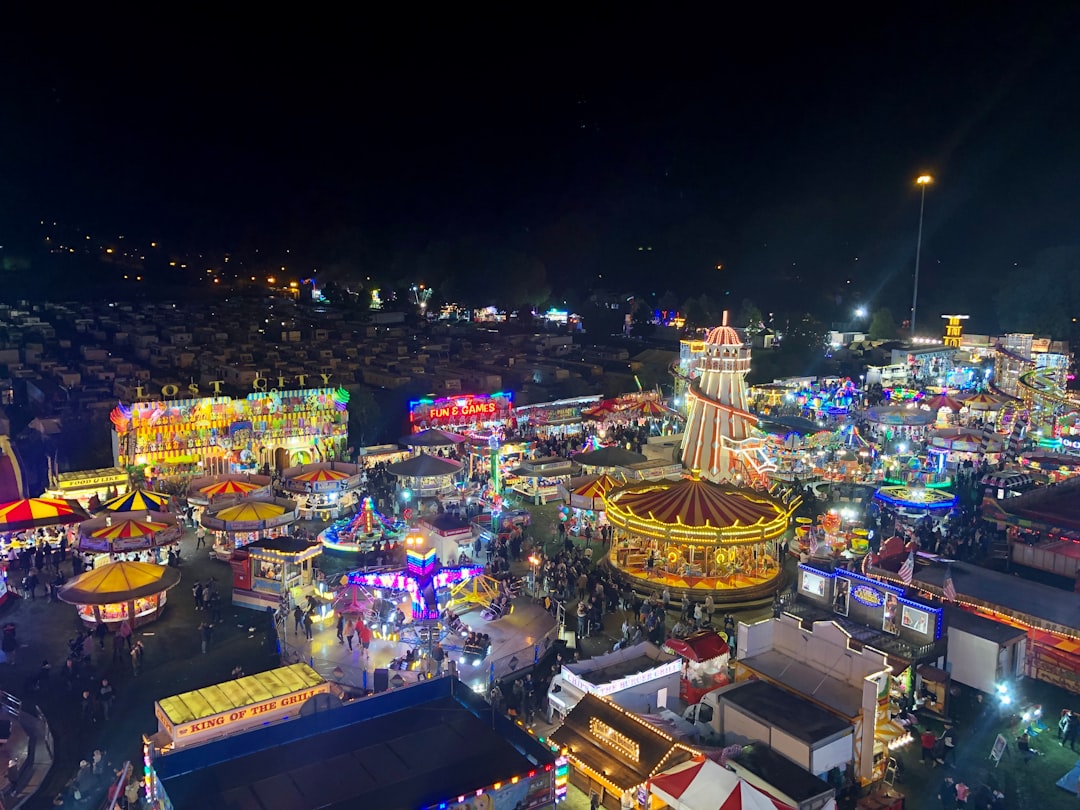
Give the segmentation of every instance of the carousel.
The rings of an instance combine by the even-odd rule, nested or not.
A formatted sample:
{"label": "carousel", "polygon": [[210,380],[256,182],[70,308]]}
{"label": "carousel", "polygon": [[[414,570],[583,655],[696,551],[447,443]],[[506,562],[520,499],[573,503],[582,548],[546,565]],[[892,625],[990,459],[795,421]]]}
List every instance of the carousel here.
{"label": "carousel", "polygon": [[214,533],[214,542],[211,548],[211,555],[218,559],[228,560],[234,551],[262,537],[274,537],[287,533],[287,527],[297,520],[297,507],[294,501],[278,498],[253,500],[248,499],[211,508],[205,511],[200,519],[201,525]]}
{"label": "carousel", "polygon": [[165,512],[171,499],[169,495],[139,488],[136,488],[109,500],[101,504],[94,512]]}
{"label": "carousel", "polygon": [[101,623],[114,626],[128,619],[133,629],[156,620],[160,615],[166,601],[166,592],[181,580],[179,569],[147,563],[122,561],[100,566],[77,577],[61,588],[58,594],[60,600],[76,606],[81,620],[91,626]]}
{"label": "carousel", "polygon": [[463,467],[460,462],[424,453],[420,453],[412,458],[387,466],[386,471],[397,478],[399,488],[410,491],[412,496],[419,498],[432,498],[453,493],[456,488],[456,481],[460,477]]}
{"label": "carousel", "polygon": [[899,517],[909,522],[929,517],[936,523],[945,518],[957,504],[957,497],[947,491],[918,486],[886,486],[878,489],[873,496],[874,500],[895,510]]}
{"label": "carousel", "polygon": [[702,480],[697,472],[674,482],[668,480],[629,485],[612,490],[605,498],[605,516],[616,532],[607,562],[634,587],[657,591],[667,588],[674,594],[687,590],[699,595],[708,590],[717,602],[743,602],[771,597],[779,585],[782,566],[778,547],[789,526],[791,514],[801,501],[797,496],[786,502],[758,492],[715,484]]}
{"label": "carousel", "polygon": [[149,511],[111,513],[85,521],[79,525],[78,549],[92,556],[91,567],[125,558],[131,561],[149,562],[164,565],[167,561],[168,551],[180,541],[182,531],[175,516],[169,513]]}

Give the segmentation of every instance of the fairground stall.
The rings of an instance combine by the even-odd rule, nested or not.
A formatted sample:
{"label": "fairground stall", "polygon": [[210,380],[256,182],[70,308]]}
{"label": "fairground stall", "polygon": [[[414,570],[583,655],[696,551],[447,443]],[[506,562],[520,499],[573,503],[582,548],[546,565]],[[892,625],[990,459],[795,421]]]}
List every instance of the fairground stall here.
{"label": "fairground stall", "polygon": [[262,611],[269,607],[277,611],[283,596],[290,597],[290,604],[300,604],[307,593],[311,592],[314,582],[313,563],[323,552],[323,544],[286,536],[259,539],[234,552],[229,560],[233,576],[233,604]]}
{"label": "fairground stall", "polygon": [[155,755],[169,755],[187,748],[282,721],[299,717],[300,709],[306,701],[317,695],[329,695],[331,686],[306,663],[297,663],[155,701],[155,716],[158,722],[158,731],[146,741]]}
{"label": "fairground stall", "polygon": [[102,514],[109,512],[166,512],[170,501],[169,495],[140,488],[136,488],[103,503],[95,511]]}
{"label": "fairground stall", "polygon": [[[492,718],[490,705],[455,678],[443,676],[338,706],[324,695],[285,694],[246,706],[246,697],[227,692],[199,705],[198,714],[206,713],[209,737],[244,732],[156,757],[151,739],[144,744],[145,769],[143,806],[163,810],[208,806],[302,810],[314,808],[414,808],[421,810],[537,810],[553,807],[556,795],[565,796],[565,781],[559,788],[560,754],[503,717]],[[266,728],[257,721],[261,714],[276,713]],[[278,709],[284,707],[290,720],[283,724]]]}
{"label": "fairground stall", "polygon": [[501,392],[488,395],[463,394],[458,396],[435,399],[422,399],[409,402],[409,421],[414,433],[431,428],[437,428],[461,434],[483,430],[516,427],[512,392]]}
{"label": "fairground stall", "polygon": [[552,456],[548,457],[523,460],[521,464],[508,473],[505,480],[508,487],[532,503],[539,505],[562,499],[560,489],[568,482],[575,468],[566,457]]}
{"label": "fairground stall", "polygon": [[447,513],[440,513],[433,515],[425,515],[415,522],[414,531],[424,536],[429,546],[435,550],[443,565],[450,566],[472,562],[474,536],[473,525],[468,521]]}
{"label": "fairground stall", "polygon": [[[169,399],[121,404],[112,410],[114,460],[117,467],[144,466],[147,480],[170,479],[199,475],[253,472],[265,468],[281,469],[298,464],[341,458],[347,444],[347,390],[326,388],[272,391],[266,390],[267,379],[257,379],[260,389],[240,398],[216,395],[187,399]],[[162,396],[175,396],[180,392],[174,384],[163,387]]]}
{"label": "fairground stall", "polygon": [[903,451],[908,443],[921,439],[936,422],[936,415],[913,406],[899,407],[877,406],[865,410],[865,417],[875,436],[875,441],[882,451],[889,454]]}
{"label": "fairground stall", "polygon": [[728,643],[715,630],[704,630],[693,633],[683,639],[669,637],[663,647],[682,658],[682,671],[680,680],[679,695],[680,700],[688,705],[693,705],[699,702],[706,693],[730,683],[729,663],[730,659],[730,649]]}
{"label": "fairground stall", "polygon": [[190,504],[203,507],[213,504],[218,505],[246,497],[259,498],[272,496],[272,482],[271,477],[252,474],[248,475],[214,476],[192,479],[187,489],[187,500]]}
{"label": "fairground stall", "polygon": [[1032,473],[1045,476],[1049,483],[1058,483],[1080,475],[1080,456],[1063,453],[1039,452],[1023,453],[1019,460],[1022,467]]}
{"label": "fairground stall", "polygon": [[468,441],[467,437],[458,433],[436,428],[428,428],[399,439],[399,444],[409,448],[415,452],[437,450],[450,451],[454,448]]}
{"label": "fairground stall", "polygon": [[214,541],[211,547],[212,557],[228,561],[234,551],[262,537],[274,537],[288,533],[287,527],[297,520],[298,513],[295,501],[278,498],[268,499],[248,499],[207,509],[200,518],[201,525],[214,533]]}
{"label": "fairground stall", "polygon": [[359,491],[364,475],[364,469],[361,465],[337,461],[330,461],[292,467],[283,471],[280,484],[287,496],[297,500],[301,516],[309,519],[317,515],[320,519],[336,519],[355,510],[360,496]]}
{"label": "fairground stall", "polygon": [[84,508],[93,512],[101,502],[112,498],[128,489],[130,485],[130,476],[126,470],[115,467],[56,474],[42,497],[75,500]]}
{"label": "fairground stall", "polygon": [[769,597],[778,587],[782,564],[777,546],[788,529],[791,515],[801,502],[797,496],[784,501],[753,491],[713,484],[693,474],[678,481],[649,482],[616,488],[605,497],[606,518],[616,531],[608,561],[621,577],[632,582],[633,587],[656,591],[668,588],[675,594],[679,591],[710,592],[719,603]]}
{"label": "fairground stall", "polygon": [[568,505],[560,509],[560,521],[566,524],[567,532],[576,536],[584,535],[586,527],[595,530],[606,522],[604,515],[605,504],[604,499],[609,492],[620,485],[619,481],[607,474],[570,479],[569,487],[560,487],[560,495]]}
{"label": "fairground stall", "polygon": [[571,458],[576,464],[580,465],[586,474],[601,474],[606,473],[620,476],[625,478],[636,477],[628,469],[632,465],[642,463],[650,460],[645,455],[616,446],[607,446],[594,450],[577,454]]}
{"label": "fairground stall", "polygon": [[609,701],[588,693],[571,710],[562,726],[551,734],[550,739],[567,751],[570,767],[570,783],[589,796],[596,796],[596,806],[611,810],[640,806],[638,802],[639,796],[648,801],[647,785],[650,778],[664,769],[693,758],[696,752],[677,741],[671,735]]}
{"label": "fairground stall", "polygon": [[128,619],[134,628],[156,621],[166,603],[166,592],[180,582],[180,571],[176,568],[147,563],[120,561],[99,566],[70,581],[60,589],[58,596],[61,601],[75,605],[83,622],[91,626],[101,623],[115,626]]}
{"label": "fairground stall", "polygon": [[542,439],[577,435],[583,432],[584,412],[600,403],[600,395],[588,396],[527,405],[518,405],[515,412],[519,425]]}
{"label": "fairground stall", "polygon": [[983,458],[991,465],[995,465],[999,462],[1004,442],[1003,437],[996,433],[965,427],[937,429],[929,434],[928,455],[932,466],[953,470],[965,462],[979,463]]}
{"label": "fairground stall", "polygon": [[92,567],[121,559],[166,565],[169,550],[175,548],[180,540],[182,531],[174,514],[143,510],[143,512],[116,512],[93,518],[79,525],[78,549],[90,557]]}

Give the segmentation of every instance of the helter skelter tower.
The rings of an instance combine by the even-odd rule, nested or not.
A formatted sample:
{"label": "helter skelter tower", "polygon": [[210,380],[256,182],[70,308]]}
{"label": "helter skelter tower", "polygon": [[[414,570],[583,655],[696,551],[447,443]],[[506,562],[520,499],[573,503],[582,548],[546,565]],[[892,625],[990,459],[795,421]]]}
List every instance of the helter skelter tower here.
{"label": "helter skelter tower", "polygon": [[688,417],[681,450],[683,465],[688,469],[700,471],[703,478],[717,483],[748,484],[764,484],[766,474],[777,467],[766,452],[765,441],[753,432],[759,418],[747,410],[745,378],[750,369],[751,352],[733,328],[728,325],[725,311],[722,325],[709,330],[704,341],[704,355],[698,364],[698,376],[690,382],[688,390]]}

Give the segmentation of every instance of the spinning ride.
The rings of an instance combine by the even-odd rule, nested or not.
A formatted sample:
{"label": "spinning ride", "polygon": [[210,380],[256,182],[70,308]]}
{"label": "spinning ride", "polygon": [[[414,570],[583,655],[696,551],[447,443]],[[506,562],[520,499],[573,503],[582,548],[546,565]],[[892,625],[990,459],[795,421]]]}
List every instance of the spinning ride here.
{"label": "spinning ride", "polygon": [[776,591],[782,566],[777,545],[788,528],[791,514],[801,501],[797,496],[786,502],[759,493],[706,482],[695,472],[682,480],[649,482],[618,488],[605,497],[607,518],[616,533],[608,561],[621,576],[632,581],[634,587],[655,590],[710,591],[718,602],[733,602],[765,598]]}
{"label": "spinning ride", "polygon": [[319,534],[319,539],[325,548],[336,551],[349,552],[362,552],[372,550],[375,543],[388,539],[394,540],[407,529],[407,525],[403,520],[387,518],[375,509],[371,496],[365,496],[360,509],[352,518],[336,521]]}

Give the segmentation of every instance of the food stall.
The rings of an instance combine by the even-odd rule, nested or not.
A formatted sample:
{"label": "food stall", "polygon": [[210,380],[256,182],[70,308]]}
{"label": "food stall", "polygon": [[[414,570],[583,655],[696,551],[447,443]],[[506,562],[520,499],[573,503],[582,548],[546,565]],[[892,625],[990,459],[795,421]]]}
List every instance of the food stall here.
{"label": "food stall", "polygon": [[161,699],[155,702],[155,713],[158,723],[158,732],[148,739],[155,754],[165,754],[278,722],[298,718],[302,705],[313,696],[330,693],[330,684],[307,664],[297,663]]}
{"label": "food stall", "polygon": [[44,497],[76,500],[85,508],[91,508],[92,504],[115,496],[117,492],[122,492],[130,486],[130,477],[125,469],[115,467],[57,474],[52,478],[49,489],[44,493]]}
{"label": "food stall", "polygon": [[166,564],[169,549],[180,542],[181,532],[176,516],[169,513],[146,511],[110,513],[85,521],[79,525],[78,549],[94,555],[91,567],[123,557],[128,560]]}
{"label": "food stall", "polygon": [[278,609],[283,595],[292,595],[291,604],[300,604],[304,595],[311,590],[314,583],[313,561],[323,553],[323,545],[318,542],[311,543],[294,537],[281,536],[261,539],[233,552],[229,560],[233,575],[232,604],[260,610]]}
{"label": "food stall", "polygon": [[297,507],[294,501],[278,498],[256,500],[247,499],[206,510],[200,518],[201,525],[214,532],[214,542],[211,548],[211,555],[217,559],[228,560],[234,551],[264,536],[275,537],[287,532],[287,527],[297,520]]}
{"label": "food stall", "polygon": [[101,623],[113,626],[128,619],[135,628],[157,620],[166,602],[166,592],[180,581],[179,569],[147,563],[122,561],[99,566],[70,581],[60,589],[58,596],[61,601],[75,605],[83,622],[91,626]]}
{"label": "food stall", "polygon": [[560,488],[568,482],[573,471],[573,466],[566,458],[557,456],[522,461],[521,465],[510,471],[505,479],[511,489],[537,505],[561,499]]}
{"label": "food stall", "polygon": [[682,672],[680,680],[679,695],[680,700],[690,705],[698,703],[705,693],[730,683],[728,668],[730,657],[730,647],[715,630],[704,630],[692,634],[684,639],[669,638],[663,647],[682,658]]}
{"label": "food stall", "polygon": [[294,466],[282,472],[281,487],[289,496],[297,498],[302,518],[317,515],[323,519],[336,519],[355,510],[359,497],[358,491],[364,477],[364,471],[361,465],[335,461]]}

